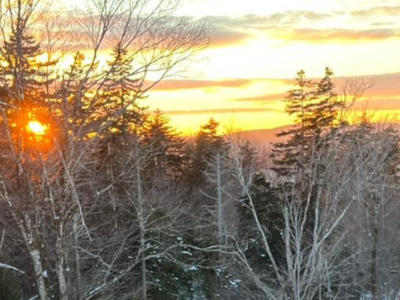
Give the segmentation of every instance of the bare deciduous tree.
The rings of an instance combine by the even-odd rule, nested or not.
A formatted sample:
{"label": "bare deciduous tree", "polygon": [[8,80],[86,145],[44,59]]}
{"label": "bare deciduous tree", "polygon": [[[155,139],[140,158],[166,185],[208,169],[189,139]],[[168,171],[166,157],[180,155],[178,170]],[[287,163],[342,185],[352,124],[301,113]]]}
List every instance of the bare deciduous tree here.
{"label": "bare deciduous tree", "polygon": [[[378,181],[367,178],[388,178],[378,170],[390,159],[393,171],[397,156],[392,156],[397,147],[397,142],[385,143],[384,139],[370,143],[363,138],[363,144],[356,147],[364,153],[358,156],[357,151],[348,149],[353,143],[346,130],[337,133],[325,147],[316,147],[312,154],[306,180],[298,182],[288,181],[281,186],[280,191],[284,224],[281,241],[273,241],[269,239],[268,230],[260,220],[260,215],[256,208],[251,188],[256,169],[245,170],[242,166],[239,145],[231,144],[236,169],[235,176],[243,190],[244,196],[248,200],[247,208],[252,214],[262,248],[268,259],[264,269],[267,275],[260,274],[258,266],[252,265],[252,260],[248,257],[246,244],[237,243],[236,257],[247,272],[249,278],[268,299],[337,299],[346,296],[348,279],[344,273],[351,260],[358,252],[348,253],[350,231],[345,225],[349,217],[353,215],[359,194],[371,189],[383,196],[386,192],[377,187]],[[368,213],[371,247],[369,269],[376,273],[377,261],[377,220],[374,216],[381,215],[381,204],[369,201],[363,204]],[[283,263],[273,254],[271,243],[281,243],[285,258]],[[378,300],[377,282],[376,275],[371,275],[371,294]],[[389,181],[385,180],[380,183],[387,187]],[[382,137],[390,139],[390,135],[382,133]],[[374,170],[366,170],[367,165],[373,166]],[[358,162],[353,161],[353,155],[357,155]]]}

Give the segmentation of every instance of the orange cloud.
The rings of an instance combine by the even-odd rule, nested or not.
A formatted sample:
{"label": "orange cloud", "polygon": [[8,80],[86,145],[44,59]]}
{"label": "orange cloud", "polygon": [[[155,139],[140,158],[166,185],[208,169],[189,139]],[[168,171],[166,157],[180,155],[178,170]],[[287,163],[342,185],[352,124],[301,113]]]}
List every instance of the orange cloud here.
{"label": "orange cloud", "polygon": [[[158,83],[154,86],[153,90],[162,91],[167,91],[182,90],[191,89],[214,88],[241,88],[249,86],[256,83],[272,83],[275,85],[291,85],[295,83],[295,79],[287,79],[265,78],[256,78],[252,79],[240,79],[218,80],[164,80]],[[155,83],[151,81],[145,82],[145,87],[150,86]],[[238,101],[242,101],[239,98]]]}
{"label": "orange cloud", "polygon": [[279,111],[275,109],[265,108],[235,108],[227,109],[221,108],[223,109],[215,109],[193,110],[181,110],[167,111],[163,111],[163,113],[170,115],[191,115],[208,114],[212,115],[213,114],[226,114],[247,113],[261,113],[270,112],[275,111],[273,112],[277,112]]}
{"label": "orange cloud", "polygon": [[333,16],[330,14],[323,14],[311,11],[285,11],[266,16],[262,16],[254,14],[251,14],[233,18],[228,16],[210,16],[203,18],[212,24],[218,29],[223,29],[228,31],[232,30],[245,29],[255,29],[268,27],[273,26],[282,26],[295,25],[305,20],[311,22],[315,22],[330,18]]}
{"label": "orange cloud", "polygon": [[205,17],[199,20],[200,21],[204,20],[212,24],[214,30],[212,34],[213,42],[210,47],[228,46],[241,43],[252,38],[254,35],[248,32],[254,30],[262,31],[267,28],[286,27],[291,27],[304,21],[311,23],[317,22],[332,17],[330,14],[322,14],[311,11],[285,11],[267,16],[261,16],[252,14],[234,18],[227,16],[211,16]]}
{"label": "orange cloud", "polygon": [[[160,90],[167,91],[174,90],[197,89],[213,87],[223,87],[232,88],[243,87],[248,85],[252,83],[252,80],[246,79],[233,79],[231,80],[214,81],[208,80],[166,80],[162,81],[155,86],[153,90]],[[152,84],[150,81],[148,84]]]}
{"label": "orange cloud", "polygon": [[[360,110],[366,108],[370,109],[391,110],[400,110],[400,88],[399,84],[400,80],[400,73],[394,73],[390,74],[386,74],[370,76],[361,76],[356,78],[367,83],[371,83],[371,88],[365,91],[363,99],[359,100],[354,107],[355,110]],[[269,104],[273,102],[278,102],[284,100],[285,94],[283,93],[271,93],[258,96],[243,98],[232,99],[229,101],[247,102],[261,104]],[[336,86],[336,90],[340,95],[343,84],[349,80],[354,78],[350,77],[336,77],[334,80]],[[288,90],[295,84],[295,80],[279,80],[282,85],[288,86]]]}
{"label": "orange cloud", "polygon": [[279,101],[283,99],[284,99],[285,95],[282,93],[279,93],[275,94],[266,94],[259,96],[254,97],[244,98],[233,99],[233,101],[247,102],[270,102]]}
{"label": "orange cloud", "polygon": [[[270,128],[292,123],[291,119],[284,111],[283,107],[284,91],[288,90],[293,87],[295,83],[294,79],[280,79],[258,78],[256,79],[238,79],[217,81],[207,80],[168,80],[159,84],[158,89],[173,93],[178,90],[178,98],[174,98],[179,104],[186,103],[185,92],[194,89],[200,90],[215,87],[216,101],[220,101],[217,108],[211,108],[207,105],[189,106],[187,110],[181,109],[183,105],[176,105],[173,109],[163,95],[160,101],[164,106],[160,107],[166,115],[170,116],[172,124],[185,132],[194,132],[212,116],[222,123],[233,120],[246,130],[261,128]],[[400,73],[371,76],[361,76],[356,79],[373,82],[373,87],[366,91],[364,97],[356,102],[352,110],[355,113],[366,110],[373,111],[378,110],[379,116],[390,115],[400,111]],[[336,77],[334,80],[338,94],[344,82],[348,81],[350,77]],[[240,89],[240,97],[238,95],[236,88]],[[233,93],[228,89],[235,89]],[[229,108],[233,103],[234,107]]]}
{"label": "orange cloud", "polygon": [[361,30],[339,29],[328,29],[324,30],[310,29],[302,28],[304,29],[293,29],[270,32],[270,35],[280,39],[316,43],[345,42],[367,41],[386,40],[384,39],[399,38],[400,36],[400,30],[396,29],[379,29]]}
{"label": "orange cloud", "polygon": [[214,30],[215,31],[211,34],[212,42],[210,45],[213,48],[220,47],[224,47],[232,45],[239,44],[247,40],[250,40],[253,36],[244,32],[234,31]]}
{"label": "orange cloud", "polygon": [[[356,78],[367,82],[371,82],[371,89],[367,90],[365,95],[369,98],[378,99],[382,99],[382,101],[387,101],[383,99],[393,98],[400,98],[400,88],[399,84],[400,80],[400,73],[393,73],[389,74],[382,74],[380,75],[362,76]],[[340,91],[340,86],[342,86],[346,81],[350,79],[350,77],[340,77],[335,79],[335,83]]]}
{"label": "orange cloud", "polygon": [[370,9],[354,11],[350,14],[357,17],[363,17],[382,16],[389,16],[387,15],[398,16],[400,13],[400,6],[377,6]]}

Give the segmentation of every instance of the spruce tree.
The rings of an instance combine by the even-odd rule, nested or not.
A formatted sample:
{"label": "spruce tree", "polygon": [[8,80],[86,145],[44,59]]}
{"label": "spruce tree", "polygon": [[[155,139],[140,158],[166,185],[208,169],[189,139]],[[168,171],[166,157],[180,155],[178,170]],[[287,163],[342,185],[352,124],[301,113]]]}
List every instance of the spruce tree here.
{"label": "spruce tree", "polygon": [[273,144],[272,155],[274,165],[273,169],[277,174],[279,178],[285,178],[296,181],[305,179],[305,175],[313,170],[314,166],[313,156],[320,150],[325,147],[329,141],[330,133],[336,129],[339,125],[338,114],[345,104],[338,99],[332,79],[333,73],[331,69],[325,68],[325,77],[318,81],[307,79],[304,71],[299,71],[296,80],[296,87],[288,91],[284,99],[286,112],[290,115],[295,117],[295,124],[294,128],[277,134],[278,137],[286,138],[286,141]]}
{"label": "spruce tree", "polygon": [[254,177],[250,190],[253,207],[247,198],[242,198],[238,209],[240,222],[239,235],[244,244],[248,245],[248,250],[246,254],[253,267],[266,282],[273,283],[275,278],[271,277],[269,273],[272,273],[271,264],[266,253],[255,224],[253,214],[256,213],[263,230],[267,237],[273,257],[280,267],[283,267],[285,263],[283,234],[284,230],[284,220],[282,206],[282,201],[279,195],[279,191],[266,178],[263,174],[257,173]]}
{"label": "spruce tree", "polygon": [[169,123],[169,119],[161,112],[158,110],[148,115],[139,133],[141,142],[145,148],[149,149],[152,153],[147,166],[146,169],[149,175],[166,175],[171,180],[176,182],[183,179],[182,177],[188,162],[187,163],[188,157],[185,150],[186,146],[186,142],[179,134]]}
{"label": "spruce tree", "polygon": [[7,112],[7,116],[8,125],[13,137],[17,152],[28,150],[32,136],[27,128],[28,122],[34,120],[46,125],[51,124],[50,110],[51,100],[53,96],[50,86],[56,78],[54,67],[57,62],[56,60],[44,61],[40,58],[43,54],[40,43],[35,38],[29,25],[33,17],[31,9],[34,4],[30,2],[19,0],[14,12],[17,16],[8,37],[4,39],[3,43],[0,49],[1,72],[0,79],[0,85],[2,92],[2,101],[7,103],[4,107]]}
{"label": "spruce tree", "polygon": [[66,68],[62,75],[61,81],[57,89],[56,96],[57,101],[54,106],[59,112],[63,112],[59,116],[59,122],[57,127],[61,127],[61,131],[65,136],[65,140],[68,140],[68,134],[71,138],[78,139],[82,139],[90,132],[95,130],[90,125],[90,118],[91,112],[89,109],[90,98],[86,93],[89,89],[90,82],[87,76],[90,68],[89,64],[85,62],[85,55],[78,51],[74,54],[72,63]]}
{"label": "spruce tree", "polygon": [[190,165],[188,171],[187,177],[190,185],[194,187],[198,187],[202,185],[205,181],[206,177],[204,173],[207,169],[208,163],[217,152],[223,152],[227,150],[227,146],[225,141],[223,137],[218,134],[218,129],[219,123],[212,118],[207,123],[202,125],[200,131],[196,134],[195,140],[191,148],[188,149],[190,156]]}
{"label": "spruce tree", "polygon": [[123,45],[121,41],[112,48],[111,58],[108,62],[108,70],[101,90],[101,94],[95,96],[94,106],[97,116],[102,119],[102,126],[108,127],[113,133],[128,134],[136,128],[141,126],[141,109],[137,101],[142,98],[139,85],[138,80],[133,77],[133,65],[134,55],[130,54],[128,50]]}

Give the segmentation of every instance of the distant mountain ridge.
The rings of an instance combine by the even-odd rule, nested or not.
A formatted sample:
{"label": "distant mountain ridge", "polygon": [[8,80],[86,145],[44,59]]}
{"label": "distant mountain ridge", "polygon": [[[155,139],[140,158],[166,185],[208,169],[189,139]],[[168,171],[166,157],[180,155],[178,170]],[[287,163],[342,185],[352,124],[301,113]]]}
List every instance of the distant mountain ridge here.
{"label": "distant mountain ridge", "polygon": [[237,132],[236,134],[250,141],[251,142],[258,143],[263,142],[272,143],[284,140],[284,138],[275,136],[280,132],[288,130],[294,127],[294,125],[284,125],[286,126],[275,127],[277,128],[266,129],[262,129],[245,131]]}
{"label": "distant mountain ridge", "polygon": [[[282,131],[286,131],[295,127],[295,125],[287,125],[283,126],[269,129],[265,129],[253,130],[237,132],[237,134],[250,141],[257,144],[260,143],[274,143],[280,141],[284,141],[286,137],[277,137],[276,135]],[[374,123],[377,128],[384,128],[391,127],[398,131],[400,136],[400,123]]]}

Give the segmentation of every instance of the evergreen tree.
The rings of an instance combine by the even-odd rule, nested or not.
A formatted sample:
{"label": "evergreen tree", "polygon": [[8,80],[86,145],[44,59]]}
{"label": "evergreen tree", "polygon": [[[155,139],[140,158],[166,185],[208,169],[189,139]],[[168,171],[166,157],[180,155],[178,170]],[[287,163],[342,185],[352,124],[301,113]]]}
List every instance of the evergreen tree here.
{"label": "evergreen tree", "polygon": [[101,125],[112,131],[115,136],[117,133],[124,134],[132,132],[137,128],[141,126],[141,112],[142,108],[139,107],[138,100],[142,98],[138,81],[137,79],[133,78],[133,65],[134,55],[131,55],[121,41],[112,48],[111,59],[108,63],[108,70],[101,90],[98,95],[94,95],[93,108],[96,112],[96,118],[103,120]]}
{"label": "evergreen tree", "polygon": [[329,158],[334,155],[335,151],[331,152],[335,142],[334,136],[340,123],[338,119],[340,110],[345,105],[338,98],[335,92],[335,87],[332,81],[333,72],[329,68],[325,68],[325,77],[320,80],[311,80],[306,78],[304,71],[300,71],[296,80],[296,87],[287,93],[285,99],[287,114],[295,116],[295,127],[287,131],[282,132],[277,135],[287,139],[283,142],[275,143],[272,150],[272,156],[274,165],[273,170],[277,173],[279,185],[276,192],[281,200],[284,207],[296,207],[298,214],[297,218],[304,218],[303,225],[303,232],[296,242],[300,248],[296,250],[308,255],[314,238],[313,231],[318,225],[316,217],[321,209],[321,196],[325,187],[329,182],[329,174],[326,170],[332,162]]}
{"label": "evergreen tree", "polygon": [[200,130],[197,134],[191,149],[189,146],[188,150],[190,154],[190,164],[187,176],[190,185],[194,187],[199,187],[206,181],[206,177],[204,173],[207,169],[208,164],[212,159],[213,155],[214,155],[218,152],[222,153],[227,151],[227,145],[222,136],[217,133],[219,124],[212,117],[206,124],[202,125]]}
{"label": "evergreen tree", "polygon": [[255,224],[253,213],[257,214],[259,220],[263,230],[267,237],[270,247],[271,252],[275,260],[280,267],[285,267],[285,257],[283,236],[284,228],[284,220],[282,206],[282,201],[279,195],[279,191],[271,185],[263,174],[257,173],[250,188],[250,192],[252,197],[253,207],[247,198],[241,198],[239,209],[239,221],[240,219],[239,235],[244,244],[248,244],[248,248],[246,255],[253,268],[266,283],[273,284],[275,279],[270,274],[272,273],[271,264],[266,253]]}
{"label": "evergreen tree", "polygon": [[91,117],[92,111],[89,110],[90,98],[87,92],[91,84],[88,75],[91,65],[85,62],[85,55],[78,51],[74,54],[72,63],[66,68],[62,75],[61,81],[57,89],[56,96],[57,100],[53,106],[55,110],[59,112],[58,121],[55,127],[60,128],[60,132],[64,135],[60,140],[65,142],[72,139],[79,140],[83,139],[96,130],[96,126],[91,126]]}
{"label": "evergreen tree", "polygon": [[0,299],[5,300],[16,300],[23,299],[23,275],[19,274],[14,271],[10,269],[0,267]]}
{"label": "evergreen tree", "polygon": [[0,50],[1,71],[0,80],[0,84],[3,96],[1,100],[7,104],[4,107],[7,113],[6,116],[9,128],[12,134],[17,153],[30,149],[31,140],[37,138],[32,136],[27,127],[29,121],[34,120],[38,121],[46,125],[51,123],[50,110],[50,101],[53,96],[49,87],[57,77],[54,71],[54,67],[57,62],[56,60],[44,61],[39,58],[43,54],[40,43],[37,42],[29,25],[34,17],[32,10],[35,4],[31,1],[18,0],[15,6],[9,8],[11,13],[16,15],[15,19],[10,28],[10,33],[4,40]]}
{"label": "evergreen tree", "polygon": [[[249,263],[254,271],[259,274],[259,278],[267,284],[274,286],[276,278],[273,271],[272,266],[259,230],[263,231],[267,239],[269,247],[276,264],[282,269],[285,265],[283,233],[284,229],[283,203],[279,189],[275,186],[270,181],[259,166],[260,164],[256,150],[250,143],[245,143],[240,147],[241,167],[243,173],[248,174],[252,180],[249,189],[251,200],[245,195],[242,195],[238,204],[238,213],[239,225],[238,233],[240,240],[244,244],[243,248],[247,249],[245,253]],[[254,286],[244,278],[243,283],[248,289],[253,289]],[[260,224],[261,229],[256,225],[255,214]]]}
{"label": "evergreen tree", "polygon": [[343,102],[338,99],[334,89],[335,87],[332,81],[333,72],[328,68],[325,69],[325,77],[318,81],[307,79],[304,71],[299,71],[296,80],[296,88],[288,91],[284,100],[286,104],[285,108],[287,113],[295,116],[295,128],[277,134],[278,137],[282,137],[288,139],[284,142],[279,142],[274,144],[272,154],[274,165],[273,169],[279,177],[286,177],[294,179],[293,176],[300,180],[304,180],[304,176],[314,168],[313,156],[321,149],[325,147],[329,143],[330,133],[336,129],[339,124],[337,119],[339,111],[344,106]]}
{"label": "evergreen tree", "polygon": [[188,156],[185,150],[186,146],[186,142],[169,123],[169,119],[158,110],[155,112],[148,115],[140,130],[140,138],[142,145],[152,153],[146,168],[150,176],[160,175],[162,174],[167,175],[170,179],[175,181],[182,180],[182,176],[187,165]]}

